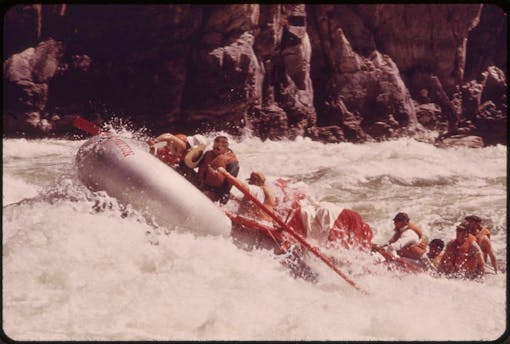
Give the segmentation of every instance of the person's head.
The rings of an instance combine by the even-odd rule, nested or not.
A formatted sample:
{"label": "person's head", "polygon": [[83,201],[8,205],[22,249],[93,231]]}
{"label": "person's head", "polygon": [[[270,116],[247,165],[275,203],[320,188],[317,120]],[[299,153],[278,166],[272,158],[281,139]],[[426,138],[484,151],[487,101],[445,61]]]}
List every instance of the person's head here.
{"label": "person's head", "polygon": [[265,184],[265,177],[263,173],[259,172],[253,172],[250,174],[250,178],[248,179],[248,183],[251,184],[259,186],[261,186]]}
{"label": "person's head", "polygon": [[405,227],[409,222],[409,217],[406,213],[400,212],[396,214],[396,215],[393,219],[394,225],[396,230],[397,229],[398,230]]}
{"label": "person's head", "polygon": [[433,239],[429,244],[429,257],[433,258],[437,256],[441,253],[443,249],[445,244],[444,244],[443,240],[439,239]]}
{"label": "person's head", "polygon": [[469,235],[470,233],[468,228],[465,223],[460,223],[456,228],[456,240],[459,245],[463,244]]}
{"label": "person's head", "polygon": [[464,218],[465,222],[466,223],[468,228],[471,232],[475,232],[479,229],[481,228],[481,218],[475,215],[469,215]]}
{"label": "person's head", "polygon": [[223,154],[227,152],[229,148],[229,145],[228,138],[224,136],[218,136],[214,139],[213,144],[213,152],[217,155]]}

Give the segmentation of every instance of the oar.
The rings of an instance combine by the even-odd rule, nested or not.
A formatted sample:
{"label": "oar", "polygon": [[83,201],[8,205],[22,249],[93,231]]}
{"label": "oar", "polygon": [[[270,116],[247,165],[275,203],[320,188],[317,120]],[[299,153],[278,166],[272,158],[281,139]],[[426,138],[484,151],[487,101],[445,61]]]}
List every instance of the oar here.
{"label": "oar", "polygon": [[96,135],[100,133],[101,129],[95,124],[79,116],[76,116],[72,123],[73,126],[86,132],[92,135]]}
{"label": "oar", "polygon": [[315,247],[310,244],[300,235],[293,230],[265,205],[252,195],[244,187],[238,180],[224,169],[221,167],[217,170],[222,173],[232,185],[236,186],[239,190],[281,226],[281,228],[292,236],[321,260],[327,265],[348,283],[356,289],[366,294],[369,294],[364,290],[358,286],[341,271],[327,258]]}
{"label": "oar", "polygon": [[393,256],[382,248],[375,245],[374,246],[373,244],[372,249],[379,253],[384,257],[386,261],[391,262],[395,262],[400,264],[404,266],[410,270],[414,272],[422,272],[424,271],[423,267],[420,266],[407,261],[399,257],[395,257]]}

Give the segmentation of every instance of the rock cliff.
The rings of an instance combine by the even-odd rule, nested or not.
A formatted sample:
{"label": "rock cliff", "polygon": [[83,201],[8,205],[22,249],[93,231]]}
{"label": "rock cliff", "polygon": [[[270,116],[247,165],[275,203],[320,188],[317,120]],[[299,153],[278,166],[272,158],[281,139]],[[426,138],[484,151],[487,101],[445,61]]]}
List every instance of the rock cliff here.
{"label": "rock cliff", "polygon": [[402,136],[427,137],[430,130],[444,137],[455,135],[478,136],[486,144],[506,143],[506,26],[506,12],[494,5],[468,4],[314,4],[114,5],[47,5],[35,4],[11,6],[4,17],[4,135],[50,136],[72,133],[69,122],[77,114],[98,121],[119,117],[158,133],[164,130],[191,132],[198,130],[222,129],[238,134],[249,129],[264,139],[292,138],[300,135],[327,142],[380,140]]}

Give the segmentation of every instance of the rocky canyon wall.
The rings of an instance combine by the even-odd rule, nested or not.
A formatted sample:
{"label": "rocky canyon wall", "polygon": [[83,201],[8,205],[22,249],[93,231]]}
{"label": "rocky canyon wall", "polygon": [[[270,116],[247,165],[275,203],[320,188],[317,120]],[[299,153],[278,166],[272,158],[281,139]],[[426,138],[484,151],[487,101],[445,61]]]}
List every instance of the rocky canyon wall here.
{"label": "rocky canyon wall", "polygon": [[129,119],[137,127],[145,127],[156,134],[164,130],[191,132],[199,130],[223,129],[236,134],[248,129],[264,139],[304,136],[327,142],[382,140],[402,136],[423,136],[431,130],[444,136],[473,135],[481,137],[486,144],[506,143],[506,117],[507,29],[506,12],[494,5],[470,4],[323,4],[132,5],[36,4],[12,6],[4,15],[3,108],[4,135],[52,136],[73,133],[69,121],[77,114],[99,122],[114,117]]}

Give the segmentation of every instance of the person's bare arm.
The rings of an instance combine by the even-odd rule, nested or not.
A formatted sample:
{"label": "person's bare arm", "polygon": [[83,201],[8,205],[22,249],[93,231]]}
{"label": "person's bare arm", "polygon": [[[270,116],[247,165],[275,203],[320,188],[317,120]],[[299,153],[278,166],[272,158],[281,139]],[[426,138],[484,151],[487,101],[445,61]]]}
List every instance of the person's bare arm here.
{"label": "person's bare arm", "polygon": [[494,253],[490,241],[486,236],[483,241],[481,243],[481,247],[483,252],[488,254],[489,257],[491,261],[491,263],[494,269],[495,273],[497,273],[497,261]]}
{"label": "person's bare arm", "polygon": [[156,143],[161,142],[166,142],[167,145],[171,146],[173,151],[176,152],[183,152],[186,148],[186,144],[182,140],[175,136],[169,133],[164,133],[153,139],[148,141],[149,146],[153,147]]}
{"label": "person's bare arm", "polygon": [[485,273],[485,263],[483,259],[482,252],[478,252],[476,255],[477,263],[477,276],[479,277],[483,277]]}

